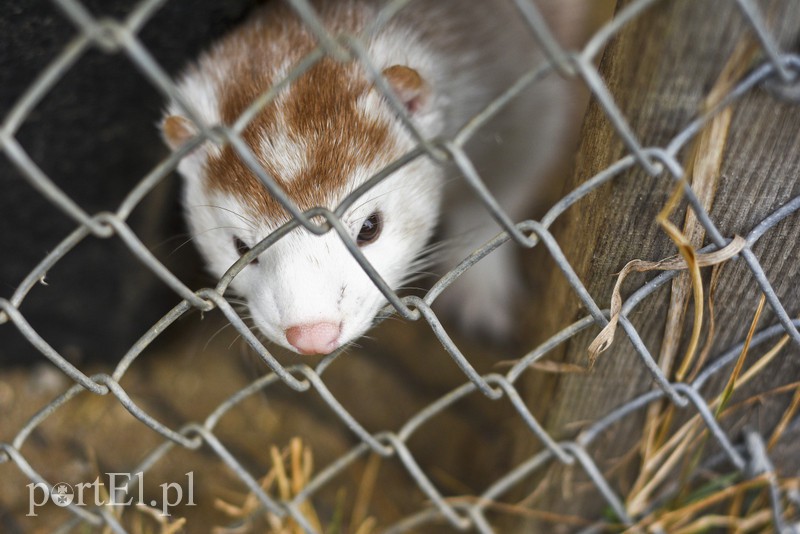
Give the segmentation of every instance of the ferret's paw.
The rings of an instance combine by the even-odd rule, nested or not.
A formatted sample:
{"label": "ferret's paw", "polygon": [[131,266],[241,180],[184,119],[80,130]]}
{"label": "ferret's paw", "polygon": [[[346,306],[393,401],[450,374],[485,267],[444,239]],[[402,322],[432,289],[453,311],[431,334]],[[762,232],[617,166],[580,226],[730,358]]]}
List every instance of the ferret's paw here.
{"label": "ferret's paw", "polygon": [[472,337],[484,338],[497,343],[507,343],[512,340],[513,333],[519,321],[516,312],[516,305],[523,287],[514,259],[513,248],[506,245],[488,255],[464,273],[438,297],[433,307],[451,320],[465,334]]}

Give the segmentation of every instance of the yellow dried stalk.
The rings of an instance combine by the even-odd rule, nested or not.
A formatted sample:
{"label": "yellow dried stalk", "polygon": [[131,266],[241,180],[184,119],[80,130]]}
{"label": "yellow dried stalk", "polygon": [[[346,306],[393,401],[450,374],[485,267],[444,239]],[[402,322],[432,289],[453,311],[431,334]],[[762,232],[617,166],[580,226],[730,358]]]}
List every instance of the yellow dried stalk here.
{"label": "yellow dried stalk", "polygon": [[[692,278],[696,277],[700,286],[697,292],[702,303],[703,290],[699,278],[699,268],[718,264],[730,259],[739,253],[746,245],[746,240],[740,236],[736,236],[726,247],[713,252],[704,254],[696,254],[693,249],[683,248],[684,257],[675,256],[655,262],[640,260],[633,260],[627,263],[619,274],[612,295],[610,311],[611,315],[609,322],[590,344],[588,350],[589,354],[590,366],[594,364],[598,355],[609,348],[613,340],[619,320],[622,306],[621,289],[622,282],[632,272],[646,272],[656,270],[668,271],[689,269],[692,273]],[[696,348],[698,335],[693,334],[693,340],[690,344],[685,360],[689,361]],[[702,311],[700,311],[700,322],[702,319]]]}
{"label": "yellow dried stalk", "polygon": [[[703,209],[710,211],[721,173],[724,150],[727,144],[733,109],[727,107],[716,114],[699,134],[692,147],[686,167],[686,177]],[[680,275],[673,280],[663,339],[658,358],[659,367],[666,373],[670,372],[677,352],[683,326],[689,293],[688,280],[684,275]],[[715,108],[749,69],[759,50],[758,45],[752,38],[746,37],[737,44],[704,101],[702,110],[706,112]],[[665,418],[657,415],[665,409],[663,404],[657,403],[648,407],[641,449],[644,463],[663,441],[672,422],[673,407],[669,405]],[[689,209],[686,213],[684,223],[685,242],[694,247],[699,247],[706,232],[695,216],[694,211]],[[706,343],[695,367],[695,374],[706,359],[712,345],[714,329],[713,301],[711,295],[715,289],[719,268],[715,266],[709,293],[709,329]],[[643,469],[633,487],[641,487],[649,478],[649,473]],[[699,332],[701,325],[696,314],[693,332]],[[688,369],[691,362],[684,359],[682,370]],[[702,300],[695,299],[695,307],[702,309]],[[682,379],[683,373],[679,372],[677,376]]]}

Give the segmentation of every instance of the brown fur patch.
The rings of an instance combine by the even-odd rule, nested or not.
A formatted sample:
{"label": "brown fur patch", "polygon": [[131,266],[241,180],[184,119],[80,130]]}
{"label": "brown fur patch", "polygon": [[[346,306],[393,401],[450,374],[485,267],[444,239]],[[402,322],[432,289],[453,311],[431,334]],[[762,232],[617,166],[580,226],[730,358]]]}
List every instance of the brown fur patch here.
{"label": "brown fur patch", "polygon": [[[395,155],[390,142],[388,122],[364,115],[357,107],[357,100],[373,88],[358,64],[342,64],[327,58],[316,64],[256,116],[242,132],[242,137],[263,167],[302,210],[317,206],[332,208],[345,196],[347,183],[358,165],[389,162]],[[238,30],[213,50],[211,59],[233,62],[225,80],[219,79],[218,93],[221,101],[221,120],[232,125],[252,101],[278,81],[276,69],[287,57],[294,63],[314,48],[315,41],[296,16],[286,8],[277,7],[263,12],[257,20]],[[247,207],[277,223],[287,219],[287,214],[230,146],[225,146],[218,155],[211,155],[206,165],[209,190],[229,193],[243,199]],[[288,176],[280,164],[280,156],[265,148],[265,141],[280,134],[307,149],[299,159],[307,163],[297,176]],[[336,30],[357,31],[360,25],[354,13],[337,14],[339,24],[346,23]],[[267,56],[278,56],[273,65]],[[333,15],[323,12],[323,20]]]}

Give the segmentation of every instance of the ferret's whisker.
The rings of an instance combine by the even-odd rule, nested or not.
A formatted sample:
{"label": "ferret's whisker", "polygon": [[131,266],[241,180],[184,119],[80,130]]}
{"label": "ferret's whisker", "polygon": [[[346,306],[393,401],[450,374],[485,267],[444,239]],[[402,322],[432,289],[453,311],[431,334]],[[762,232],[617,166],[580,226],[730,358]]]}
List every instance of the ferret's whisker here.
{"label": "ferret's whisker", "polygon": [[215,338],[223,331],[227,328],[233,326],[231,322],[227,322],[223,326],[216,330],[213,335],[209,338],[204,346],[203,351],[207,350],[210,345]]}
{"label": "ferret's whisker", "polygon": [[230,350],[236,342],[243,338],[240,332],[229,345],[228,348],[228,350]]}
{"label": "ferret's whisker", "polygon": [[402,286],[397,288],[397,291],[408,292],[421,292],[426,290],[426,288],[419,286]]}
{"label": "ferret's whisker", "polygon": [[258,225],[257,226],[256,222],[231,209],[216,205],[208,204],[204,204],[192,206],[196,208],[202,207],[218,209],[230,213],[239,218],[250,226],[250,229],[256,230]]}
{"label": "ferret's whisker", "polygon": [[170,252],[170,256],[176,252],[186,245],[194,240],[199,236],[212,231],[225,229],[242,230],[247,231],[247,229],[245,228],[233,226],[217,226],[202,231],[196,234],[190,235],[188,239],[183,242]]}
{"label": "ferret's whisker", "polygon": [[380,318],[384,321],[388,321],[405,322],[406,320],[402,317],[397,314],[390,314],[392,315],[387,315]]}
{"label": "ferret's whisker", "polygon": [[[164,239],[151,247],[153,250],[157,250],[171,242],[178,240],[183,240],[187,238],[191,239],[193,236],[189,233],[178,233]],[[180,247],[181,246],[186,243],[181,243]]]}
{"label": "ferret's whisker", "polygon": [[377,195],[371,196],[367,193],[364,194],[365,197],[368,197],[359,204],[353,207],[348,210],[354,215],[364,206],[380,198],[389,194],[394,193],[404,188],[409,186],[409,184],[400,184],[396,187],[390,190],[385,191]]}

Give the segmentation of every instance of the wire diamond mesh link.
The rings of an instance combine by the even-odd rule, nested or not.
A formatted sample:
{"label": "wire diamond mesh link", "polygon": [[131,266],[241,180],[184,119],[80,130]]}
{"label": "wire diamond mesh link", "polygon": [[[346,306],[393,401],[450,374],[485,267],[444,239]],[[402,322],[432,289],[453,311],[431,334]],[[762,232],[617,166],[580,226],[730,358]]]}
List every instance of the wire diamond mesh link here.
{"label": "wire diamond mesh link", "polygon": [[[358,36],[328,34],[306,0],[290,0],[291,5],[318,39],[319,45],[284,80],[253,102],[234,125],[201,124],[197,113],[182,99],[171,80],[136,36],[164,0],[141,1],[125,20],[96,19],[78,0],[53,0],[80,32],[37,78],[5,118],[0,135],[3,151],[28,182],[78,226],[38,264],[8,298],[0,299],[0,323],[15,329],[76,384],[30,419],[9,444],[3,442],[1,462],[11,462],[33,482],[53,487],[20,452],[34,430],[81,394],[113,395],[131,415],[165,439],[130,472],[145,472],[177,446],[195,450],[205,443],[236,474],[265,509],[280,517],[290,516],[308,532],[316,531],[300,507],[349,466],[372,453],[399,461],[429,501],[429,506],[389,527],[390,532],[414,531],[442,519],[458,530],[494,531],[486,515],[492,503],[523,481],[556,462],[581,468],[622,525],[634,524],[623,499],[596,464],[589,447],[608,427],[666,398],[680,410],[698,414],[726,460],[746,477],[768,474],[775,531],[796,532],[785,517],[782,495],[762,436],[750,431],[744,443],[737,443],[720,425],[700,391],[711,377],[722,372],[741,353],[744,341],[721,354],[691,382],[673,382],[664,374],[628,317],[647,298],[677,276],[677,271],[663,272],[630,295],[622,308],[620,323],[657,387],[628,401],[589,426],[572,440],[556,441],[536,418],[517,387],[519,378],[538,361],[583,330],[607,325],[610,314],[593,299],[549,229],[570,206],[632,169],[642,168],[652,180],[681,181],[685,173],[676,155],[721,111],[765,83],[795,83],[800,72],[800,57],[782,52],[753,0],[737,0],[738,7],[757,38],[767,62],[753,69],[713,108],[691,121],[663,147],[642,145],[595,66],[600,51],[622,28],[661,0],[634,0],[603,26],[581,50],[565,50],[558,44],[535,5],[522,0],[515,2],[550,61],[534,67],[451,139],[424,139],[370,61]],[[424,320],[468,380],[421,410],[398,429],[372,433],[355,418],[326,386],[325,371],[342,355],[335,352],[313,367],[303,364],[285,367],[262,345],[224,295],[235,274],[285,235],[301,226],[316,234],[335,231],[390,304],[386,309],[410,320]],[[164,96],[173,99],[200,128],[199,136],[159,164],[132,189],[115,212],[89,213],[65,193],[36,164],[14,137],[33,109],[92,46],[110,54],[123,54]],[[324,57],[363,63],[419,145],[350,194],[335,211],[316,208],[303,213],[261,166],[238,134],[283,88]],[[462,148],[476,130],[511,98],[543,77],[556,74],[577,77],[589,88],[630,153],[564,196],[538,221],[513,222],[487,189]],[[242,256],[212,288],[190,289],[153,256],[126,222],[140,201],[175,168],[180,159],[205,140],[229,144],[293,218]],[[422,298],[397,295],[364,257],[339,217],[362,193],[388,177],[396,169],[422,156],[452,161],[504,231],[439,279]],[[142,263],[182,299],[130,348],[111,374],[86,375],[57,352],[31,326],[20,309],[29,292],[50,269],[88,237],[121,240]],[[523,248],[544,247],[589,313],[521,356],[506,374],[480,374],[471,364],[469,355],[454,343],[431,308],[436,298],[465,271],[510,239]],[[219,310],[271,370],[220,404],[204,421],[171,428],[139,406],[120,383],[139,355],[165,330],[190,310]],[[299,392],[315,391],[335,416],[361,443],[322,470],[292,499],[284,502],[266,493],[254,476],[214,432],[221,419],[250,396],[263,394],[280,382]],[[493,402],[508,403],[543,449],[500,477],[472,501],[448,499],[417,461],[408,443],[417,431],[465,397],[481,393]],[[780,323],[757,332],[749,342],[751,349],[787,334],[800,347],[800,321],[792,319],[766,276],[753,247],[784,219],[799,216],[800,196],[789,200],[750,230],[741,255]],[[689,185],[684,183],[684,195],[713,243],[697,252],[708,252],[725,247],[733,237],[718,228]],[[105,525],[115,532],[126,532],[119,520],[107,510],[69,506],[73,524]],[[377,29],[407,2],[397,0],[387,4],[369,32]]]}

